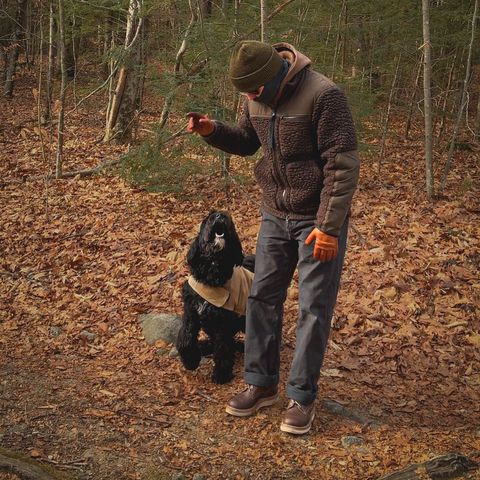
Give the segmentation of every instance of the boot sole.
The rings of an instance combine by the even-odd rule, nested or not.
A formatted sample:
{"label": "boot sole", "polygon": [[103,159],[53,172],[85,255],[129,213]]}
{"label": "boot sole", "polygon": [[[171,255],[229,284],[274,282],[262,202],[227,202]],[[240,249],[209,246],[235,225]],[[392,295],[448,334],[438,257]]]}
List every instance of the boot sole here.
{"label": "boot sole", "polygon": [[256,413],[260,408],[273,405],[279,400],[279,394],[273,396],[264,398],[260,400],[252,407],[248,409],[237,409],[228,405],[227,405],[225,410],[228,414],[239,417],[245,417],[250,416]]}
{"label": "boot sole", "polygon": [[313,421],[315,417],[315,414],[313,414],[312,417],[307,425],[303,427],[298,427],[290,425],[287,424],[282,422],[280,428],[281,431],[288,433],[297,435],[301,435],[309,432],[311,428]]}

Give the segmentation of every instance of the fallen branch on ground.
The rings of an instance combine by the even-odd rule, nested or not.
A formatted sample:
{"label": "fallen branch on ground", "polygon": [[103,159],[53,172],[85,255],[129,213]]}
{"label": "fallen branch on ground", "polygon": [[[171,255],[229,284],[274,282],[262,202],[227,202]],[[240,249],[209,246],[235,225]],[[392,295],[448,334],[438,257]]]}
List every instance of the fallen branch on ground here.
{"label": "fallen branch on ground", "polygon": [[46,472],[41,467],[27,461],[14,458],[1,454],[0,455],[0,471],[12,473],[19,476],[23,480],[57,480],[59,477]]}
{"label": "fallen branch on ground", "polygon": [[461,454],[455,453],[450,453],[445,455],[439,456],[425,462],[418,464],[413,464],[399,471],[381,477],[377,480],[419,480],[424,477],[420,474],[423,472],[427,474],[429,478],[437,480],[454,478],[462,475],[466,473],[470,470],[478,468],[478,464]]}

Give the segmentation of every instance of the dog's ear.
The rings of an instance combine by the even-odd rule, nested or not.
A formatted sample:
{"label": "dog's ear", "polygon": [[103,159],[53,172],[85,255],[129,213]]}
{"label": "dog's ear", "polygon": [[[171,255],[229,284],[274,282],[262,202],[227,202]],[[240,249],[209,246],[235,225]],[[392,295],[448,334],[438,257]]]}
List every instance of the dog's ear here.
{"label": "dog's ear", "polygon": [[234,224],[232,222],[230,235],[231,239],[229,240],[228,247],[233,258],[235,266],[241,266],[243,262],[244,257],[240,240],[236,231]]}
{"label": "dog's ear", "polygon": [[194,241],[192,243],[188,251],[187,256],[187,262],[189,266],[193,269],[197,266],[200,260],[201,251],[200,248],[199,243],[199,239],[197,236]]}

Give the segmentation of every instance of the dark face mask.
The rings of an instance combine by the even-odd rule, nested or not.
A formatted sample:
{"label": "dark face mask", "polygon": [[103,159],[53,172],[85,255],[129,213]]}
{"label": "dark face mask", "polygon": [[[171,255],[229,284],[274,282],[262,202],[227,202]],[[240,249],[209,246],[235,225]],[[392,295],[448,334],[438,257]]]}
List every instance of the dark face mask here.
{"label": "dark face mask", "polygon": [[260,95],[253,100],[268,105],[272,104],[278,92],[280,86],[283,80],[286,76],[290,67],[289,61],[283,60],[283,65],[281,69],[274,79],[264,85],[264,89]]}

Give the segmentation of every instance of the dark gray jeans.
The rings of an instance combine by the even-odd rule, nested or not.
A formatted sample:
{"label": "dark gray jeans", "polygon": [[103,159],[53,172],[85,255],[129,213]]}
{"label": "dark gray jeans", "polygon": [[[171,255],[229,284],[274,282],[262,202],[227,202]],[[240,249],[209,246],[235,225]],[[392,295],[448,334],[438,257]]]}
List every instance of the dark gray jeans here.
{"label": "dark gray jeans", "polygon": [[280,350],[284,302],[296,265],[299,273],[299,313],[296,334],[296,347],[287,386],[286,395],[302,404],[309,404],[315,399],[318,389],[317,385],[329,335],[331,321],[339,287],[341,273],[346,247],[348,219],[344,223],[339,236],[339,252],[337,257],[329,262],[321,263],[313,258],[313,241],[309,246],[305,245],[305,239],[314,227],[314,220],[287,220],[275,217],[264,212],[257,242],[255,258],[255,273],[252,287],[247,306],[245,349],[245,382],[249,384],[266,387],[279,384]]}

